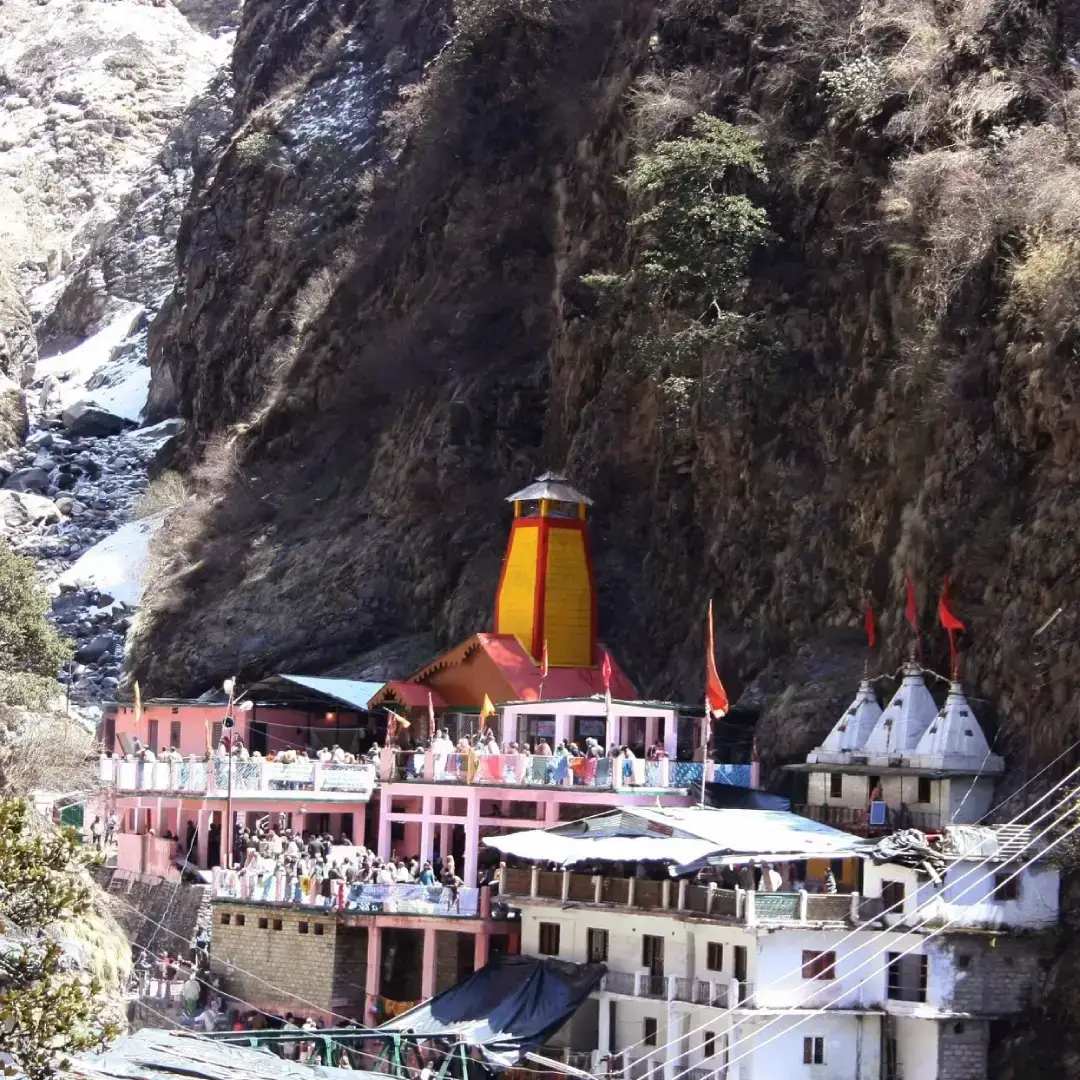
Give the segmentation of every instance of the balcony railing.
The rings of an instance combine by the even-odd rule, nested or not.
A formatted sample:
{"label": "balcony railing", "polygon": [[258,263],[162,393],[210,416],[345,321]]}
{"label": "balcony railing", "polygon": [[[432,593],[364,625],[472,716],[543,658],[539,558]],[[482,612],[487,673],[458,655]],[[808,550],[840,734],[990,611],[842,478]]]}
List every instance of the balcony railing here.
{"label": "balcony railing", "polygon": [[535,867],[526,869],[503,868],[499,894],[511,902],[535,899],[582,903],[643,910],[657,910],[737,921],[750,925],[765,923],[858,923],[878,914],[872,907],[866,909],[858,893],[814,894],[805,892],[771,893],[697,885],[685,880],[656,881],[578,874],[568,871],[542,871]]}
{"label": "balcony railing", "polygon": [[294,905],[337,912],[363,914],[399,914],[473,918],[490,913],[489,890],[463,887],[453,890],[445,887],[403,884],[383,885],[349,885],[342,881],[325,881],[283,872],[270,873],[216,869],[213,874],[212,895],[215,900],[233,900],[276,905]]}
{"label": "balcony railing", "polygon": [[747,1002],[753,992],[752,985],[744,981],[720,979],[709,980],[671,976],[656,976],[646,970],[630,973],[608,969],[602,980],[600,987],[601,991],[622,996],[654,1000],[675,1001],[727,1009],[729,1001]]}
{"label": "balcony railing", "polygon": [[[231,784],[234,796],[268,795],[277,798],[303,798],[315,793],[345,793],[367,799],[375,786],[376,770],[371,764],[351,765],[306,761],[289,764],[259,760],[233,761]],[[100,778],[103,785],[119,792],[226,796],[229,787],[229,763],[227,759],[191,760],[180,762],[144,762],[102,757],[100,761]]]}
{"label": "balcony railing", "polygon": [[[792,808],[800,815],[837,828],[849,830],[858,830],[870,828],[868,808],[833,805],[817,805],[801,804]],[[887,807],[885,824],[872,826],[876,829],[916,828],[925,831],[938,831],[942,825],[942,815],[935,811],[921,811],[904,808],[898,809]]]}
{"label": "balcony railing", "polygon": [[[439,755],[384,749],[380,762],[380,779],[386,782],[415,782],[482,784],[505,786],[588,787],[609,790],[635,788],[667,790],[700,787],[703,767],[701,763],[672,761],[666,758],[658,761],[543,756],[528,754],[454,754]],[[738,786],[750,786],[750,765],[709,764],[712,781]]]}

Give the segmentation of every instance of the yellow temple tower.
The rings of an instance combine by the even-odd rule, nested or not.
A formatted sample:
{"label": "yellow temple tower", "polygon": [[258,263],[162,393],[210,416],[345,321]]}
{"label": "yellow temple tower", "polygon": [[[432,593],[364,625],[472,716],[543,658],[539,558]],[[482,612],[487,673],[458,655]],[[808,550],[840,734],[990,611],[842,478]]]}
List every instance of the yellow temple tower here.
{"label": "yellow temple tower", "polygon": [[592,500],[569,485],[563,475],[545,472],[536,482],[506,499],[514,505],[514,516],[495,601],[495,634],[513,634],[535,661],[539,662],[546,642],[550,667],[592,667],[594,663],[597,628],[597,595],[587,535],[586,510]]}

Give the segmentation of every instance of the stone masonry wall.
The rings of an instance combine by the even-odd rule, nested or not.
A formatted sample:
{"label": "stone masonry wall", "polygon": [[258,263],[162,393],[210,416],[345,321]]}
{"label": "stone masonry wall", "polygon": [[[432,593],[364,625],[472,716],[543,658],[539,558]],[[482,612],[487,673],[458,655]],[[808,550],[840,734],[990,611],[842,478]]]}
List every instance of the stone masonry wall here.
{"label": "stone masonry wall", "polygon": [[1042,979],[1042,961],[1048,947],[1047,942],[1035,935],[1016,937],[981,935],[950,935],[949,941],[956,973],[956,984],[949,1006],[953,1011],[983,1016],[1002,1016],[1023,1012],[1038,998]]}
{"label": "stone masonry wall", "polygon": [[989,1039],[989,1021],[946,1021],[940,1025],[938,1044],[938,1063],[937,1080],[985,1080],[987,1073],[987,1059]]}
{"label": "stone masonry wall", "polygon": [[[337,991],[342,984],[365,985],[364,956],[357,947],[357,932],[341,928],[332,914],[252,904],[218,902],[214,906],[212,941],[213,969],[222,976],[224,989],[252,1006],[281,1013],[289,1011],[306,1016],[330,1013],[343,1004]],[[339,958],[339,937],[342,954]]]}

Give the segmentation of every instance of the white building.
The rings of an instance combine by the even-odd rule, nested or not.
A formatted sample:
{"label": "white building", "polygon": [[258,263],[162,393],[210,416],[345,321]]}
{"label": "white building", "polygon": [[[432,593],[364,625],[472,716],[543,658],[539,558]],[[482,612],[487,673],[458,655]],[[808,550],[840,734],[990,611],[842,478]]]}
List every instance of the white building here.
{"label": "white building", "polygon": [[[606,1070],[636,1080],[772,1080],[793,1075],[834,1080],[984,1080],[990,1023],[1025,1009],[1038,985],[1040,951],[1037,935],[1019,939],[1002,931],[1051,927],[1057,916],[1057,872],[1037,865],[1005,885],[1022,838],[1004,833],[994,860],[946,856],[937,889],[921,871],[893,863],[876,864],[869,858],[873,843],[784,812],[628,807],[596,819],[488,840],[512,859],[529,858],[533,864],[503,870],[502,899],[520,914],[522,953],[608,965],[601,988],[552,1041],[565,1060],[603,1076]],[[744,867],[750,859],[788,866],[817,858],[843,864],[838,879],[859,881],[860,889],[826,895],[801,891],[755,892],[701,881],[687,873],[702,865]],[[885,901],[898,904],[895,915],[883,915]],[[988,844],[995,834],[983,829],[980,842]]]}
{"label": "white building", "polygon": [[959,683],[952,683],[940,711],[927,688],[921,667],[908,663],[900,686],[882,711],[870,681],[863,681],[850,707],[842,715],[820,747],[810,753],[805,764],[787,767],[807,774],[807,803],[797,807],[798,812],[838,827],[884,832],[899,826],[935,830],[949,824],[976,823],[990,809],[996,780],[1004,771],[1004,759],[993,753]]}

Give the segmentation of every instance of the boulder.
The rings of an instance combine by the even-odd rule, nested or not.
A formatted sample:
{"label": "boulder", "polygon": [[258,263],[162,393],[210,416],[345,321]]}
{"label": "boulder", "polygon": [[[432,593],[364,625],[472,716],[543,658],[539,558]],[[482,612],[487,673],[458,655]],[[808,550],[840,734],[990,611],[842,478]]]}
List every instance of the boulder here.
{"label": "boulder", "polygon": [[131,426],[129,421],[106,410],[92,401],[79,401],[63,411],[61,417],[64,426],[71,435],[82,437],[105,437],[119,434]]}
{"label": "boulder", "polygon": [[18,469],[10,475],[4,483],[4,488],[15,492],[31,492],[42,493],[47,489],[49,482],[48,472],[44,468],[34,467]]}
{"label": "boulder", "polygon": [[75,654],[75,659],[82,663],[95,663],[112,651],[113,643],[109,637],[102,635],[98,635],[85,644],[79,646]]}
{"label": "boulder", "polygon": [[7,527],[17,527],[34,523],[50,523],[59,522],[62,516],[55,503],[40,495],[4,489],[0,491],[0,519]]}

